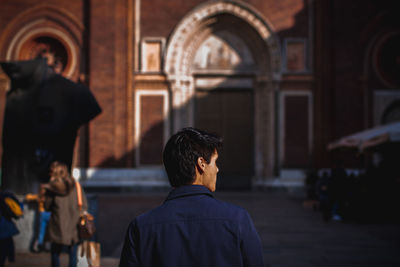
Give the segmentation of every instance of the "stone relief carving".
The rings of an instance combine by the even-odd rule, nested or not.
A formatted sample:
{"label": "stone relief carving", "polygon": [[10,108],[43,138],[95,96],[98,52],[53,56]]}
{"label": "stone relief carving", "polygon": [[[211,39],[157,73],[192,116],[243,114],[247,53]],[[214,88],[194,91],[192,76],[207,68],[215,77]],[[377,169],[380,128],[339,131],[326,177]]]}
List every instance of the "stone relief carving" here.
{"label": "stone relief carving", "polygon": [[142,44],[142,71],[149,72],[159,72],[161,69],[161,62],[162,46],[162,42],[159,40],[144,40]]}
{"label": "stone relief carving", "polygon": [[[168,46],[166,57],[165,71],[169,76],[180,75],[188,75],[191,67],[182,63],[186,57],[185,54],[188,49],[185,49],[186,41],[190,33],[197,32],[200,21],[206,21],[219,14],[226,13],[232,14],[242,19],[255,29],[267,45],[271,59],[271,70],[274,72],[273,77],[279,78],[281,69],[280,50],[275,36],[261,18],[259,14],[257,14],[246,5],[237,3],[223,2],[218,2],[214,3],[209,3],[201,7],[195,12],[186,17],[176,29]],[[206,58],[204,63],[206,63]]]}
{"label": "stone relief carving", "polygon": [[193,68],[199,70],[211,69],[212,70],[218,69],[225,70],[248,70],[254,68],[254,61],[250,52],[242,40],[238,38],[234,35],[226,31],[210,35],[199,47],[196,53],[193,64]]}

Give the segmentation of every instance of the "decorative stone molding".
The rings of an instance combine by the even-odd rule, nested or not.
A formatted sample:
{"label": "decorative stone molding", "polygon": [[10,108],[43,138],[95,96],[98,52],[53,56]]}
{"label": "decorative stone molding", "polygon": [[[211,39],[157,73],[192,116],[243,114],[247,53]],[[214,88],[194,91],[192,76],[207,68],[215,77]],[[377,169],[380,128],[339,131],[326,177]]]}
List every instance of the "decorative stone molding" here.
{"label": "decorative stone molding", "polygon": [[55,39],[59,41],[63,45],[67,52],[68,56],[67,68],[65,74],[66,77],[71,78],[77,70],[78,66],[78,61],[79,49],[70,36],[61,30],[43,25],[44,20],[36,20],[22,28],[18,32],[11,41],[6,54],[6,60],[23,60],[23,58],[20,58],[22,47],[25,43],[31,39],[38,37],[50,37]]}
{"label": "decorative stone molding", "polygon": [[134,143],[136,148],[135,153],[136,166],[141,166],[140,156],[141,144],[143,136],[141,136],[142,120],[141,122],[142,103],[141,96],[157,96],[162,98],[163,104],[162,116],[163,132],[163,138],[164,136],[163,144],[166,144],[169,134],[169,106],[168,91],[163,89],[156,90],[137,89],[135,92],[135,131]]}
{"label": "decorative stone molding", "polygon": [[154,167],[148,168],[123,169],[99,168],[74,168],[72,174],[75,179],[81,182],[84,186],[97,187],[124,187],[122,186],[131,187],[139,186],[148,187],[150,186],[155,187],[164,187],[169,188],[169,184],[167,176],[164,169],[160,167]]}
{"label": "decorative stone molding", "polygon": [[49,4],[39,4],[28,9],[18,15],[7,25],[5,29],[2,33],[0,37],[0,51],[3,52],[4,46],[11,38],[15,33],[20,28],[24,25],[28,24],[32,21],[42,18],[45,18],[56,21],[61,25],[63,25],[76,39],[75,41],[79,42],[80,38],[80,34],[84,29],[83,25],[73,14],[66,10],[57,6]]}
{"label": "decorative stone molding", "polygon": [[216,1],[206,3],[201,5],[186,16],[176,28],[172,34],[172,37],[168,45],[164,69],[168,76],[176,76],[189,75],[189,69],[190,67],[186,53],[193,49],[188,49],[188,45],[195,43],[188,38],[197,37],[194,33],[198,32],[205,23],[203,22],[210,20],[215,16],[226,13],[231,14],[241,19],[255,29],[268,48],[272,73],[272,76],[279,79],[281,68],[281,56],[278,39],[271,27],[266,23],[266,19],[256,11],[245,3],[236,1]]}
{"label": "decorative stone molding", "polygon": [[52,38],[61,43],[67,52],[68,56],[68,60],[66,68],[63,74],[67,77],[77,79],[79,75],[79,66],[80,48],[82,45],[82,33],[84,29],[83,25],[75,16],[64,9],[48,4],[40,4],[25,11],[16,16],[5,28],[0,37],[0,59],[5,60],[20,60],[21,50],[24,44],[33,39],[40,37],[47,37]]}

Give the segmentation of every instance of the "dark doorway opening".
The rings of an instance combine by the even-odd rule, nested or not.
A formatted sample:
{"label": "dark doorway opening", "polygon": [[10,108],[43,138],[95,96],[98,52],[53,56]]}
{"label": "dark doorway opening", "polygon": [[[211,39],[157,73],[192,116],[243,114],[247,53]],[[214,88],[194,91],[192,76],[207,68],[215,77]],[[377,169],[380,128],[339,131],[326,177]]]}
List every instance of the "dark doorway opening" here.
{"label": "dark doorway opening", "polygon": [[195,127],[216,133],[224,137],[224,147],[217,163],[220,170],[218,174],[217,185],[217,190],[249,190],[251,187],[251,180],[254,175],[254,111],[253,90],[249,89],[231,89],[220,88],[211,90],[196,90],[195,107]]}

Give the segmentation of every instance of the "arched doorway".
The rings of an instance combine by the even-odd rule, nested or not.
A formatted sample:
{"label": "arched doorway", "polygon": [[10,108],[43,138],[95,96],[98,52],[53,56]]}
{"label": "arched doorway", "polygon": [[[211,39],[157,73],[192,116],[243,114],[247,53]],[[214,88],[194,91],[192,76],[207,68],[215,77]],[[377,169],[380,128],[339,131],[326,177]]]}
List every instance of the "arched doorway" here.
{"label": "arched doorway", "polygon": [[[251,179],[254,175],[254,88],[253,82],[258,68],[255,60],[256,56],[252,53],[254,49],[251,42],[246,41],[257,37],[249,38],[252,29],[232,15],[224,14],[218,16],[213,24],[209,25],[211,32],[207,33],[200,42],[195,54],[191,68],[195,83],[194,126],[203,129],[221,134],[224,138],[224,148],[220,156],[219,165],[220,170],[218,182],[218,188],[247,189],[251,187]],[[242,36],[242,33],[247,33],[247,36]]]}
{"label": "arched doorway", "polygon": [[257,180],[272,177],[272,171],[275,160],[274,153],[274,131],[275,127],[274,116],[275,94],[279,86],[280,72],[280,54],[277,39],[264,20],[250,7],[241,3],[219,1],[200,5],[183,19],[172,34],[168,44],[165,62],[165,68],[171,88],[172,112],[172,127],[174,132],[185,126],[193,126],[217,132],[223,136],[225,140],[223,156],[221,154],[219,180],[220,188],[248,189]]}

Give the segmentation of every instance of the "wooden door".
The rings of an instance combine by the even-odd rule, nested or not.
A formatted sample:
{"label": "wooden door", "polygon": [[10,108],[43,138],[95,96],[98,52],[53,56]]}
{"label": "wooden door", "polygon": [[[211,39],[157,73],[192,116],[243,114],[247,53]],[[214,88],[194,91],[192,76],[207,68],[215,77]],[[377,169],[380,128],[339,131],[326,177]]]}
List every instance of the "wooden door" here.
{"label": "wooden door", "polygon": [[232,90],[220,89],[209,91],[196,91],[195,127],[217,133],[224,137],[224,145],[218,161],[219,171],[217,182],[217,189],[225,189],[246,190],[250,188],[251,184],[251,178],[254,174],[254,144],[253,113],[253,94],[252,90],[240,90],[236,89]]}

